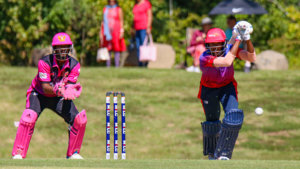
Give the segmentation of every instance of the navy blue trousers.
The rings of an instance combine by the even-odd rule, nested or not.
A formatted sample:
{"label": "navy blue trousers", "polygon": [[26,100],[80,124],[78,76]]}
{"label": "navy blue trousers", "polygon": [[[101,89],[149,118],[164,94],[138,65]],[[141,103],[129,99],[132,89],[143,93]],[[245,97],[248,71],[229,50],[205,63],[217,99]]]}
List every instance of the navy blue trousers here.
{"label": "navy blue trousers", "polygon": [[27,104],[26,108],[34,111],[40,116],[42,112],[45,108],[49,108],[55,112],[64,119],[67,124],[73,125],[74,120],[77,114],[79,113],[77,109],[72,100],[65,100],[61,97],[47,97],[40,94],[34,90],[27,96]]}
{"label": "navy blue trousers", "polygon": [[232,83],[229,84],[220,88],[210,88],[203,86],[202,85],[200,96],[206,118],[206,121],[218,121],[220,118],[220,104],[221,102],[225,114],[232,109],[237,109],[238,107],[237,91],[236,86]]}

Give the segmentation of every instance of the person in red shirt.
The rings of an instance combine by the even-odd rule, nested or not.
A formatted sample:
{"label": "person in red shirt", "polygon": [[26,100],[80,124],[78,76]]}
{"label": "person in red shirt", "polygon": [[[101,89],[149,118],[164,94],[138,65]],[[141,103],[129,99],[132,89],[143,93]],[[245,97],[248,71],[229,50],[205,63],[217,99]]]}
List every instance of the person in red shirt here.
{"label": "person in red shirt", "polygon": [[212,27],[213,22],[212,21],[209,17],[204,17],[201,22],[202,30],[196,30],[193,34],[190,42],[190,46],[187,48],[187,52],[192,54],[193,60],[193,65],[185,69],[189,72],[193,72],[200,73],[199,62],[200,64],[199,59],[200,55],[206,50],[204,45],[204,41],[207,33]]}
{"label": "person in red shirt", "polygon": [[[27,152],[31,138],[32,137],[37,119],[45,108],[51,109],[64,119],[66,123],[70,125],[69,130],[69,144],[67,152],[67,159],[84,159],[79,155],[87,121],[86,112],[85,110],[79,112],[74,104],[73,100],[79,97],[81,93],[81,85],[77,82],[80,72],[80,63],[69,55],[73,48],[73,44],[69,35],[63,32],[59,32],[53,38],[52,43],[53,53],[43,57],[39,60],[38,67],[38,72],[27,91],[26,107],[21,117],[18,128],[12,152],[13,159],[22,159],[26,158]],[[48,127],[53,127],[51,123]]]}
{"label": "person in red shirt", "polygon": [[[151,34],[152,16],[152,7],[150,2],[148,1],[150,0],[135,0],[135,4],[133,10],[134,19],[133,22],[133,26],[135,30],[135,36],[137,51],[137,55],[139,61],[140,54],[139,47],[143,44],[146,37],[146,36]],[[145,68],[148,64],[148,62],[139,62],[139,66],[142,67],[144,66]]]}
{"label": "person in red shirt", "polygon": [[[126,51],[126,47],[124,37],[123,15],[122,9],[118,6],[118,1],[116,0],[108,0],[108,5],[105,6],[103,10],[103,21],[101,24],[101,29],[99,34],[100,36],[100,47],[105,47],[110,51],[110,57],[112,54],[112,52],[114,52],[115,64],[116,67],[119,67],[120,63],[120,52],[122,52]],[[111,66],[111,59],[110,59],[106,61],[107,68]]]}
{"label": "person in red shirt", "polygon": [[[243,110],[239,109],[237,83],[234,77],[234,73],[233,62],[236,57],[242,59],[242,60],[255,61],[256,57],[253,45],[250,39],[250,34],[252,33],[253,29],[251,24],[245,21],[239,21],[234,28],[233,44],[227,44],[225,32],[219,28],[213,28],[209,30],[205,39],[206,50],[200,57],[200,68],[202,73],[198,97],[201,101],[205,115],[206,121],[202,122],[203,144],[203,154],[208,156],[209,159],[227,160],[231,159],[234,147],[244,120],[244,115]],[[225,114],[222,123],[220,120],[220,105],[221,103]],[[247,45],[247,50],[243,50],[239,48],[241,41],[245,41]]]}

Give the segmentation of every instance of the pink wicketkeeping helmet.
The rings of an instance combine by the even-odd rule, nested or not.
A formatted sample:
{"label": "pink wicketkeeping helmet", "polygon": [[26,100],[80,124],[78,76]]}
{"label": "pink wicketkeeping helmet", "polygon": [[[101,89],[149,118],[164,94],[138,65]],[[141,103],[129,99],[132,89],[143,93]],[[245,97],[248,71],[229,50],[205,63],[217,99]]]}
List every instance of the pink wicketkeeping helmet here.
{"label": "pink wicketkeeping helmet", "polygon": [[[64,61],[68,59],[69,59],[68,55],[71,51],[71,54],[73,49],[73,44],[70,37],[67,33],[61,32],[56,34],[55,35],[52,40],[52,44],[53,52],[54,55],[57,60]],[[60,47],[62,46],[67,46],[65,47]],[[56,46],[60,46],[59,48]]]}
{"label": "pink wicketkeeping helmet", "polygon": [[73,44],[70,37],[67,33],[61,32],[56,34],[55,35],[52,40],[52,46],[65,45],[73,45]]}

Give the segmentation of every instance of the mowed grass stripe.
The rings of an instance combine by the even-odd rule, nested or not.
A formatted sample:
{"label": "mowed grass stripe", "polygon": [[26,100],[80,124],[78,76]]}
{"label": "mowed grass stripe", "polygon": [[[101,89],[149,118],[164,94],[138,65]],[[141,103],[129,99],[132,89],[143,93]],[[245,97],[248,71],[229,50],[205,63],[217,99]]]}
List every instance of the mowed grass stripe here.
{"label": "mowed grass stripe", "polygon": [[157,169],[161,168],[166,169],[181,169],[185,168],[192,169],[199,169],[197,168],[206,169],[212,169],[210,168],[219,169],[241,169],[245,168],[250,169],[261,169],[259,168],[268,169],[294,169],[300,167],[300,161],[292,161],[256,160],[243,160],[219,161],[197,160],[127,160],[123,161],[119,160],[118,161],[110,160],[106,160],[88,159],[82,160],[73,161],[75,160],[55,159],[30,159],[19,161],[21,160],[10,160],[0,159],[0,168],[26,168],[30,169],[35,168],[79,168],[101,168],[103,169],[110,168],[149,169]]}

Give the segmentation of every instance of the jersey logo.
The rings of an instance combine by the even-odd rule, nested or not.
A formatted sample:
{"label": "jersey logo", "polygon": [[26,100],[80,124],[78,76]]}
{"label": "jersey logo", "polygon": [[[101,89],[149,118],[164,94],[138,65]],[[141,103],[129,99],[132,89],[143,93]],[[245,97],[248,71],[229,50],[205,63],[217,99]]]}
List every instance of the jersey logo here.
{"label": "jersey logo", "polygon": [[47,73],[45,73],[39,72],[39,75],[40,79],[47,79]]}
{"label": "jersey logo", "polygon": [[62,42],[64,42],[66,40],[66,36],[58,36],[58,40]]}

